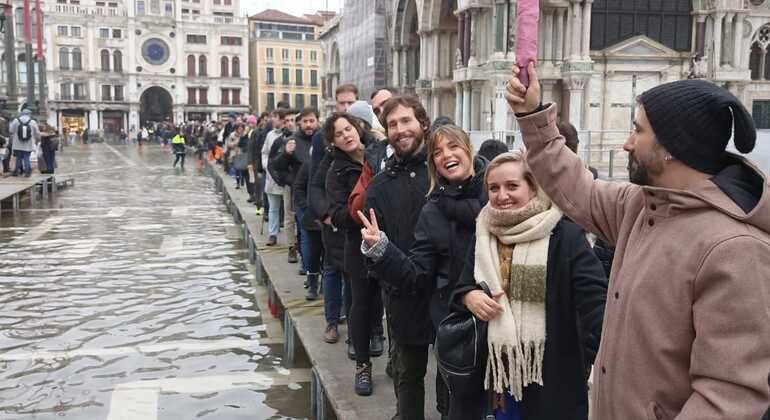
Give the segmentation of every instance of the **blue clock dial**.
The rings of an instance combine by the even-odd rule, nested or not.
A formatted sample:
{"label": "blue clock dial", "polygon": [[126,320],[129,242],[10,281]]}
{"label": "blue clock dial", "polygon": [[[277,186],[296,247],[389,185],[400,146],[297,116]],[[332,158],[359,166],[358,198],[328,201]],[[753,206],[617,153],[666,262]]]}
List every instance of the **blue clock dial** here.
{"label": "blue clock dial", "polygon": [[170,54],[170,50],[167,43],[162,40],[157,38],[151,38],[144,42],[142,46],[142,57],[149,63],[155,65],[161,65],[168,61]]}

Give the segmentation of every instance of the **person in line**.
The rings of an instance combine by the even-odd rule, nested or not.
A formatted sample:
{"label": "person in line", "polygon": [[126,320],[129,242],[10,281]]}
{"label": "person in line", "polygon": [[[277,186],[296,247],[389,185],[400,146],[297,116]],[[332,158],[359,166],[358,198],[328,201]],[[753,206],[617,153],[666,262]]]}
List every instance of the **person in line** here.
{"label": "person in line", "polygon": [[11,135],[11,139],[13,154],[16,158],[16,163],[13,171],[12,176],[19,176],[22,172],[25,177],[31,177],[31,172],[30,155],[35,146],[40,140],[41,137],[37,122],[32,117],[32,112],[25,103],[18,116],[12,120],[9,126],[9,131]]}
{"label": "person in line", "polygon": [[180,168],[184,169],[185,156],[186,150],[186,142],[182,132],[178,131],[172,139],[171,143],[175,156],[174,164],[172,165],[175,169],[177,163],[180,163]]}
{"label": "person in line", "polygon": [[490,162],[497,156],[503,153],[509,152],[508,147],[504,142],[494,139],[487,139],[479,146],[478,154],[486,158]]}
{"label": "person in line", "polygon": [[277,184],[267,169],[268,169],[269,155],[274,142],[283,135],[284,119],[287,113],[286,109],[280,108],[273,111],[272,116],[272,125],[273,129],[267,134],[261,151],[261,164],[265,171],[265,186],[264,190],[267,196],[268,204],[268,239],[267,246],[272,246],[277,244],[277,236],[280,230],[281,221],[280,218],[283,195],[283,188]]}
{"label": "person in line", "polygon": [[296,229],[296,217],[292,195],[292,180],[283,178],[274,165],[276,158],[283,153],[288,142],[295,139],[297,128],[297,111],[293,110],[285,110],[283,121],[282,135],[272,143],[268,156],[268,164],[267,169],[273,180],[282,190],[283,220],[283,226],[285,230],[286,239],[289,246],[287,259],[289,263],[293,264],[298,262],[298,233]]}
{"label": "person in line", "polygon": [[[316,132],[312,139],[311,157],[309,172],[310,183],[308,194],[309,206],[322,225],[321,235],[324,249],[323,260],[322,286],[324,298],[324,309],[326,324],[322,337],[324,342],[332,344],[339,340],[338,323],[345,321],[350,310],[352,297],[350,291],[349,279],[345,279],[342,272],[343,249],[334,245],[344,243],[343,231],[332,225],[331,219],[328,215],[328,203],[326,199],[325,180],[331,161],[329,142],[325,139],[325,130],[321,129]],[[356,86],[351,84],[344,84],[337,87],[335,91],[335,106],[336,112],[345,112],[350,104],[356,101],[358,97],[358,90]],[[349,335],[346,340],[348,357],[354,359],[356,354]]]}
{"label": "person in line", "polygon": [[344,231],[343,254],[342,264],[344,276],[349,279],[352,289],[352,306],[348,323],[355,351],[356,369],[354,384],[354,390],[357,395],[367,396],[372,394],[371,362],[369,358],[369,329],[370,323],[369,310],[373,305],[373,298],[379,298],[378,291],[369,293],[368,284],[363,258],[358,249],[361,240],[360,231],[347,208],[347,200],[360,175],[364,157],[364,133],[356,118],[347,113],[333,113],[324,124],[325,137],[332,148],[331,152],[332,159],[325,181],[329,217],[332,225]]}
{"label": "person in line", "polygon": [[749,154],[756,144],[756,130],[751,116],[738,99],[726,90],[707,81],[688,80],[662,84],[646,91],[638,99],[633,132],[623,146],[629,154],[629,183],[597,181],[565,144],[556,126],[556,105],[541,104],[539,83],[534,63],[529,63],[529,88],[519,82],[515,68],[504,95],[518,118],[534,175],[554,202],[569,217],[616,248],[605,311],[603,335],[595,365],[592,417],[597,420],[650,418],[755,420],[761,417],[770,400],[766,378],[770,359],[770,194],[766,176],[744,157],[725,151],[731,136],[738,152]]}
{"label": "person in line", "polygon": [[[568,220],[543,192],[528,167],[524,153],[519,150],[498,155],[487,167],[485,183],[489,201],[479,214],[473,250],[466,258],[466,263],[452,299],[456,304],[464,306],[478,318],[488,322],[487,343],[490,353],[487,360],[485,385],[493,394],[491,409],[496,411],[496,419],[549,420],[588,419],[587,369],[593,362],[599,347],[607,288],[607,279],[581,228]],[[478,390],[475,400],[453,401],[452,407],[462,406],[465,418],[482,418],[488,398],[484,390]],[[495,298],[487,296],[476,284],[485,281]]]}
{"label": "person in line", "polygon": [[[306,107],[299,112],[299,129],[280,146],[276,156],[270,163],[273,169],[272,174],[289,189],[289,196],[296,213],[296,223],[301,227],[302,209],[296,209],[297,198],[293,186],[302,165],[310,160],[310,153],[312,145],[312,137],[318,129],[318,110],[313,107]],[[300,227],[299,232],[300,253],[302,261],[301,275],[307,275],[307,300],[315,300],[318,296],[318,278],[320,261],[313,263],[313,270],[308,271],[310,262],[308,258],[310,252],[308,248],[310,245],[307,231],[303,231]],[[273,147],[277,147],[277,142]]]}
{"label": "person in line", "polygon": [[[393,330],[396,334],[399,369],[399,383],[418,376],[424,377],[428,354],[428,344],[432,344],[439,322],[449,314],[450,296],[458,281],[464,259],[474,234],[476,216],[487,200],[482,181],[487,161],[474,155],[469,137],[460,127],[445,125],[435,129],[429,136],[425,150],[427,157],[427,172],[430,182],[427,192],[428,200],[420,211],[414,230],[414,239],[407,254],[392,242],[386,232],[394,227],[388,225],[388,215],[381,216],[377,209],[383,205],[373,202],[367,217],[362,211],[359,215],[363,223],[361,251],[372,261],[370,267],[378,273],[380,279],[402,294],[427,298],[429,314],[421,313],[429,324],[418,345],[407,345],[397,333],[407,324],[418,322],[412,311],[406,312],[391,310]],[[398,140],[393,144],[401,154],[405,146],[418,147],[408,135],[395,136],[390,134],[390,129],[397,130],[411,120],[389,110],[399,105],[394,97],[386,106],[384,113],[390,138]],[[444,380],[438,374],[436,380],[438,409],[442,416],[463,420],[457,407],[449,407],[448,394]],[[404,418],[422,418],[422,406],[424,399],[413,396],[402,402],[403,395],[399,389],[399,417]],[[378,177],[372,184],[367,196],[372,200],[384,200],[374,192]],[[403,198],[395,200],[402,207]],[[385,212],[402,212],[392,208]]]}

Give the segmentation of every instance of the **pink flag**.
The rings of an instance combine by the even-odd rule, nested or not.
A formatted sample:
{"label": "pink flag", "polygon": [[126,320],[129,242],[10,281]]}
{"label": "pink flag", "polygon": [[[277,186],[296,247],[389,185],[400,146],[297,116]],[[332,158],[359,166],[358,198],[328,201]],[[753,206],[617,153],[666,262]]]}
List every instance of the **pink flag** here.
{"label": "pink flag", "polygon": [[529,86],[529,77],[527,69],[529,62],[537,60],[538,42],[539,0],[519,0],[517,6],[517,16],[516,25],[517,29],[516,40],[516,64],[519,68],[520,72],[518,77],[524,86]]}

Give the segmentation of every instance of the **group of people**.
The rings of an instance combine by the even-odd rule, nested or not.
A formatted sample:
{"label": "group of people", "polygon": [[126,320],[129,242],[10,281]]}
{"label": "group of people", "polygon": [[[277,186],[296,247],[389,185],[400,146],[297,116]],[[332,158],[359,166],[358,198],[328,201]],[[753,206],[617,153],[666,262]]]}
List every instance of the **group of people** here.
{"label": "group of people", "polygon": [[[219,160],[235,171],[237,186],[246,185],[250,199],[268,222],[268,246],[276,245],[283,225],[290,263],[300,262],[309,301],[323,295],[326,326],[320,338],[329,344],[339,341],[338,322],[348,321],[348,356],[354,360],[353,391],[362,397],[374,393],[371,358],[387,353],[396,400],[395,419],[425,419],[425,379],[431,346],[435,343],[441,322],[454,313],[469,313],[486,326],[486,359],[478,365],[484,385],[462,390],[447,370],[436,376],[436,408],[444,419],[588,419],[588,376],[593,369],[593,419],[761,419],[770,402],[770,195],[766,176],[743,157],[725,151],[730,137],[741,154],[753,150],[756,134],[751,118],[741,103],[726,90],[704,81],[675,82],[652,88],[639,97],[633,132],[623,146],[629,155],[630,183],[603,181],[575,155],[577,133],[568,123],[558,122],[557,105],[542,103],[535,65],[513,71],[505,95],[520,124],[526,149],[510,151],[501,142],[485,142],[476,153],[467,133],[445,116],[431,122],[420,100],[388,88],[375,91],[368,102],[359,100],[356,86],[340,85],[335,92],[336,110],[321,123],[316,109],[293,110],[281,103],[272,113],[233,122]],[[528,87],[519,81],[519,71],[529,72]]]}
{"label": "group of people", "polygon": [[0,159],[2,163],[2,176],[19,176],[30,177],[32,173],[31,157],[34,150],[37,157],[37,168],[40,173],[47,174],[53,174],[56,167],[56,153],[60,145],[58,136],[54,129],[46,124],[38,123],[33,116],[32,111],[26,104],[22,104],[18,114],[12,118],[0,117]]}

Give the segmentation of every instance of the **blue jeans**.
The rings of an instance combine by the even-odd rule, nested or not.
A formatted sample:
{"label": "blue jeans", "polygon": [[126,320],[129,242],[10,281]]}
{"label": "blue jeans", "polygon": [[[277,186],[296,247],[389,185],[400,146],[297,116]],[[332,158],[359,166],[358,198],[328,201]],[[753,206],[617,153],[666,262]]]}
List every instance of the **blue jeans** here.
{"label": "blue jeans", "polygon": [[349,286],[343,278],[342,271],[328,261],[325,261],[323,271],[323,288],[325,316],[327,324],[336,325],[339,320],[344,298],[345,304],[345,310],[349,320],[349,310],[351,306],[350,300],[352,299]]}
{"label": "blue jeans", "polygon": [[283,200],[283,195],[279,194],[274,194],[268,193],[267,195],[269,204],[268,221],[268,234],[271,236],[277,236],[280,230],[280,226],[281,222],[280,212]]}
{"label": "blue jeans", "polygon": [[16,164],[13,173],[14,175],[18,175],[20,172],[24,172],[27,174],[31,174],[30,158],[31,152],[29,151],[13,150],[13,153],[16,158]]}

